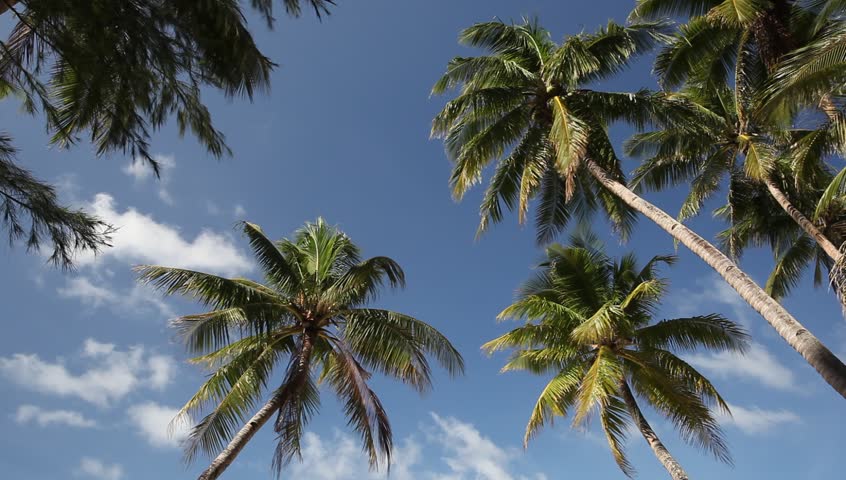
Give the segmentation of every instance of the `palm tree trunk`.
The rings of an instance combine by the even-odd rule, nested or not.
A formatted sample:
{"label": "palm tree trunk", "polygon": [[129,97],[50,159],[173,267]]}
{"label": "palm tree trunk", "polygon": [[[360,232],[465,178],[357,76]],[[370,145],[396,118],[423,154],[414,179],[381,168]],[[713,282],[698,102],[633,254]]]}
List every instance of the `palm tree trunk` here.
{"label": "palm tree trunk", "polygon": [[790,200],[775,182],[770,178],[765,178],[764,181],[771,195],[789,216],[809,235],[813,238],[833,261],[837,262],[841,255],[838,248],[818,229],[816,225],[794,206]]}
{"label": "palm tree trunk", "polygon": [[7,11],[19,2],[19,0],[0,0],[0,15],[1,15]]}
{"label": "palm tree trunk", "polygon": [[590,172],[599,183],[630,206],[654,222],[711,266],[749,305],[763,316],[787,342],[793,348],[813,366],[828,384],[846,399],[846,365],[826,347],[775,300],[762,289],[722,252],[697,234],[655,206],[640,197],[626,187],[609,176],[603,168],[590,159],[586,159],[585,163]]}
{"label": "palm tree trunk", "polygon": [[[199,476],[197,480],[215,480],[228,468],[245,446],[259,430],[281,407],[285,400],[283,392],[277,391],[274,395],[241,429],[233,438],[224,450],[216,457],[205,471]],[[294,378],[307,375],[310,369],[310,360],[316,338],[316,331],[307,330],[303,337],[303,342],[299,360]]]}
{"label": "palm tree trunk", "polygon": [[229,466],[244,447],[252,438],[280,408],[284,400],[281,395],[275,394],[241,429],[232,439],[225,449],[218,455],[210,465],[198,478],[198,480],[210,480],[217,479],[223,472]]}
{"label": "palm tree trunk", "polygon": [[673,480],[689,480],[688,475],[660,440],[643,415],[626,381],[622,379],[621,384],[621,393],[631,415],[643,436],[652,449],[655,455],[670,475]]}

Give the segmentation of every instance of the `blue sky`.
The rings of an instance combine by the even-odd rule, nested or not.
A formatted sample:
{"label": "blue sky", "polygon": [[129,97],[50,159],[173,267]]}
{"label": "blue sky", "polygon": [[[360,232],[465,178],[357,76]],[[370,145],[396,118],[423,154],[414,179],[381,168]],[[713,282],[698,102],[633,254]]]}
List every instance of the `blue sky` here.
{"label": "blue sky", "polygon": [[[498,374],[504,356],[482,356],[478,346],[510,327],[493,321],[541,255],[531,226],[520,226],[513,217],[474,242],[480,191],[474,191],[459,205],[450,198],[447,182],[449,166],[439,142],[428,139],[429,121],[445,100],[429,97],[429,89],[452,56],[473,53],[455,43],[459,30],[475,22],[537,15],[556,38],[624,18],[632,2],[608,0],[581,2],[480,0],[411,2],[345,1],[322,24],[309,17],[294,21],[282,17],[274,33],[255,23],[260,43],[279,66],[273,76],[272,92],[251,103],[225,100],[211,91],[206,97],[217,124],[226,134],[235,157],[216,162],[190,138],[180,139],[174,127],[157,132],[152,148],[168,165],[160,182],[122,154],[97,159],[86,144],[65,152],[48,148],[41,121],[22,116],[11,100],[0,104],[2,123],[21,149],[21,164],[60,185],[64,200],[93,210],[120,228],[113,248],[96,258],[82,257],[77,272],[64,275],[19,248],[0,247],[0,274],[5,298],[4,333],[0,338],[0,468],[5,478],[130,480],[143,478],[182,479],[199,471],[203,465],[183,467],[175,438],[167,436],[166,422],[203,380],[203,373],[189,366],[166,321],[175,315],[199,312],[198,307],[178,299],[166,300],[134,284],[131,266],[142,262],[181,265],[232,275],[256,276],[245,242],[232,227],[240,218],[259,223],[272,237],[286,236],[306,221],[321,216],[343,228],[370,255],[389,255],[407,271],[408,289],[385,296],[380,303],[428,321],[450,337],[466,357],[467,375],[454,380],[438,375],[434,391],[422,398],[403,386],[377,378],[375,384],[392,419],[397,447],[392,479],[484,479],[623,478],[595,429],[572,432],[566,420],[543,432],[526,452],[519,448],[525,423],[544,379],[521,374]],[[724,424],[737,465],[728,467],[681,443],[669,425],[649,410],[650,421],[693,478],[831,478],[841,473],[837,454],[846,440],[841,400],[780,338],[699,260],[681,249],[678,264],[666,272],[673,288],[660,316],[719,312],[747,325],[756,342],[747,358],[699,355],[690,359],[712,378],[736,412]],[[365,462],[334,401],[327,394],[307,437],[304,464],[292,466],[287,475],[322,480],[369,479]],[[830,291],[810,289],[810,279],[786,301],[789,310],[837,353],[846,353],[846,323]],[[265,430],[255,438],[223,478],[241,480],[271,477],[272,433]],[[633,249],[643,257],[674,251],[670,237],[642,220],[632,239],[623,246],[601,224],[598,229],[614,254]],[[641,479],[667,476],[639,436],[630,437],[629,452]],[[601,88],[630,91],[655,85],[646,59]],[[744,256],[743,268],[762,283],[773,261],[763,250]],[[721,226],[706,215],[690,223],[701,233],[712,236]],[[679,206],[678,191],[649,197],[674,213]]]}

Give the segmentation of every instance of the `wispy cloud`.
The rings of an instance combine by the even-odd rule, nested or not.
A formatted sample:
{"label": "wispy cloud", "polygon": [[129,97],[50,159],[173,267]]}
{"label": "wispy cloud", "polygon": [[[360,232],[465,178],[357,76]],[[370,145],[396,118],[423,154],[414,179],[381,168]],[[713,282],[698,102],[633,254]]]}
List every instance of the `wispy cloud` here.
{"label": "wispy cloud", "polygon": [[57,289],[58,295],[63,298],[76,299],[84,305],[95,308],[108,307],[122,315],[137,314],[148,314],[151,308],[166,318],[172,318],[176,315],[173,309],[164,301],[160,295],[148,286],[137,284],[127,290],[119,290],[104,282],[99,282],[86,276],[79,276],[65,279],[65,285]]}
{"label": "wispy cloud", "polygon": [[134,263],[157,264],[175,267],[197,269],[225,275],[235,275],[244,273],[253,268],[250,260],[236,245],[230,236],[208,230],[202,231],[192,239],[185,238],[178,228],[157,221],[150,215],[142,213],[131,207],[120,212],[113,197],[105,193],[99,193],[88,206],[89,211],[118,229],[112,236],[112,247],[105,249],[97,255],[85,253],[76,260],[80,267],[101,265],[109,259],[114,259],[125,265]]}
{"label": "wispy cloud", "polygon": [[121,399],[131,392],[141,388],[161,390],[172,381],[176,371],[175,361],[171,357],[148,353],[143,346],[130,347],[126,350],[118,350],[115,345],[88,339],[84,344],[80,359],[89,364],[88,368],[78,373],[70,371],[62,360],[51,362],[43,360],[36,354],[17,353],[7,357],[0,357],[0,374],[20,386],[36,392],[63,397],[74,397],[99,406],[107,406],[117,400]]}
{"label": "wispy cloud", "polygon": [[87,457],[82,458],[78,467],[74,470],[74,474],[79,477],[95,479],[96,480],[121,480],[125,477],[123,467],[118,464],[108,464],[98,459]]}
{"label": "wispy cloud", "polygon": [[[350,435],[338,433],[327,439],[310,432],[305,435],[303,447],[303,462],[292,464],[288,473],[291,478],[308,478],[312,480],[381,480],[385,479],[396,480],[546,480],[546,476],[541,473],[527,474],[518,472],[526,469],[519,463],[520,449],[516,447],[502,447],[478,431],[475,426],[452,417],[443,417],[433,413],[430,422],[425,425],[423,435],[406,437],[395,449],[389,478],[382,469],[378,472],[370,471],[366,457],[362,454],[359,442]],[[331,463],[325,460],[331,456]]]}
{"label": "wispy cloud", "polygon": [[737,405],[729,404],[732,415],[718,414],[720,421],[723,423],[734,426],[743,432],[750,435],[758,435],[766,433],[784,424],[796,424],[801,422],[800,416],[791,411],[783,409],[775,410],[762,409],[756,406],[750,407],[744,407]]}
{"label": "wispy cloud", "polygon": [[[176,165],[175,158],[171,155],[163,155],[159,154],[153,156],[154,160],[159,164],[159,169],[160,177],[157,179],[158,183],[158,196],[166,204],[171,205],[174,203],[173,198],[168,189],[173,170]],[[144,159],[140,158],[136,158],[123,168],[123,172],[133,178],[135,182],[141,184],[151,179],[156,180],[152,166]]]}
{"label": "wispy cloud", "polygon": [[14,417],[16,422],[23,425],[34,424],[43,427],[59,425],[82,428],[92,428],[97,425],[95,421],[87,418],[79,412],[66,410],[46,410],[34,405],[20,405]]}
{"label": "wispy cloud", "polygon": [[793,372],[781,363],[759,343],[753,343],[745,354],[734,352],[722,352],[707,354],[696,354],[687,356],[687,360],[693,365],[716,377],[723,378],[738,378],[756,381],[765,386],[780,390],[789,391],[798,390],[797,380]]}
{"label": "wispy cloud", "polygon": [[245,220],[245,215],[246,217],[247,212],[244,206],[240,204],[236,204],[234,207],[233,211],[233,215],[239,220]]}
{"label": "wispy cloud", "polygon": [[150,445],[160,448],[178,448],[183,440],[187,437],[190,430],[188,426],[178,423],[173,424],[171,429],[171,422],[180,410],[151,402],[147,402],[131,406],[127,411],[129,418],[139,435],[146,439]]}
{"label": "wispy cloud", "polygon": [[688,316],[699,315],[712,312],[717,309],[730,311],[727,316],[732,320],[740,323],[748,328],[756,313],[739,295],[736,291],[717,275],[708,275],[696,280],[697,288],[693,289],[685,288],[675,290],[668,303],[680,316]]}

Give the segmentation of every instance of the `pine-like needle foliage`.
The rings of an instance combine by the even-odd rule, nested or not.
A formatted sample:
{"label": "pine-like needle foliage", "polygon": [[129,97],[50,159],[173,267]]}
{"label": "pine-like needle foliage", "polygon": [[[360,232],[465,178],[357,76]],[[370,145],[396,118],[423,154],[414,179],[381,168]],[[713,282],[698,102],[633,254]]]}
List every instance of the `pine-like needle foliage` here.
{"label": "pine-like needle foliage", "polygon": [[571,415],[574,427],[581,427],[593,414],[598,416],[615,460],[626,475],[632,476],[635,470],[625,455],[624,445],[632,418],[631,406],[627,406],[623,392],[629,385],[639,398],[667,418],[676,428],[685,441],[709,452],[722,461],[730,462],[730,454],[712,408],[728,411],[727,404],[708,380],[675,354],[702,349],[713,351],[741,351],[747,346],[747,335],[740,326],[716,314],[654,321],[654,314],[666,290],[666,281],[656,275],[659,264],[672,264],[674,256],[655,256],[642,267],[631,253],[616,261],[608,257],[594,241],[576,238],[569,247],[553,244],[546,251],[547,257],[536,276],[520,289],[517,300],[500,314],[499,319],[525,319],[525,324],[482,346],[489,353],[505,349],[513,352],[502,371],[526,370],[539,375],[552,375],[531,413],[525,435],[526,444],[542,427],[552,424],[555,418]]}
{"label": "pine-like needle foliage", "polygon": [[63,268],[71,268],[75,253],[85,251],[95,251],[107,246],[112,228],[83,211],[68,208],[59,204],[55,190],[50,186],[34,177],[31,173],[15,165],[14,160],[16,152],[8,137],[0,135],[0,219],[8,231],[10,244],[23,242],[28,250],[37,250],[45,243],[49,242],[53,248],[48,261]]}
{"label": "pine-like needle foliage", "polygon": [[[149,151],[150,134],[173,119],[181,134],[190,131],[213,157],[230,153],[223,134],[214,125],[200,94],[203,88],[217,89],[226,95],[252,97],[258,91],[267,89],[273,63],[258,49],[248,28],[240,0],[37,0],[29,1],[7,0],[0,3],[0,13],[12,26],[8,39],[0,42],[0,97],[16,96],[21,100],[24,112],[43,114],[53,145],[68,146],[87,136],[99,155],[118,150],[149,163],[158,175],[158,165]],[[29,176],[20,182],[22,170],[11,163],[10,155],[3,155],[2,190],[19,199],[17,215],[8,207],[4,214],[13,238],[23,235],[16,216],[27,215],[34,220],[27,244],[36,249],[42,237],[53,241],[53,259],[64,266],[70,266],[69,248],[96,249],[109,241],[98,222],[88,217],[60,213],[68,210],[57,202],[51,186]],[[281,4],[289,15],[300,15],[303,4],[311,6],[318,16],[328,14],[332,0],[282,0]],[[273,25],[273,0],[253,0],[247,3]]]}
{"label": "pine-like needle foliage", "polygon": [[188,422],[207,412],[194,427],[186,445],[185,458],[191,462],[200,454],[217,455],[256,409],[269,389],[283,398],[275,424],[278,441],[273,464],[280,470],[300,453],[303,430],[319,406],[319,384],[325,384],[337,394],[351,427],[360,434],[363,448],[374,468],[382,459],[390,463],[393,439],[386,411],[368,383],[373,371],[395,378],[423,393],[431,387],[431,369],[428,358],[432,357],[452,375],[463,372],[463,359],[449,341],[433,327],[409,315],[368,306],[383,287],[403,287],[406,281],[398,263],[387,257],[361,258],[359,248],[342,232],[320,220],[297,231],[293,238],[272,242],[255,224],[243,223],[243,228],[266,279],[263,284],[240,278],[231,279],[194,271],[158,266],[138,266],[141,281],[150,283],[168,295],[178,294],[198,301],[212,309],[205,313],[181,317],[174,322],[189,352],[198,356],[191,361],[210,370],[209,379],[182,409],[175,421]]}

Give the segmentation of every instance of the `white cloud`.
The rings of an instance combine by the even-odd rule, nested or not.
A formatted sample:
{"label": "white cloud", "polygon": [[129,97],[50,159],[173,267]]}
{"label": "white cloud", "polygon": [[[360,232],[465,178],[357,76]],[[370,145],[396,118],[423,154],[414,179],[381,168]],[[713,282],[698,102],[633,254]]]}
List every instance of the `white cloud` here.
{"label": "white cloud", "polygon": [[[173,199],[167,187],[170,181],[171,176],[171,172],[175,166],[175,160],[172,155],[153,155],[154,160],[159,164],[158,193],[159,198],[165,203],[169,205],[173,205]],[[142,183],[149,179],[154,177],[154,171],[149,162],[141,158],[136,158],[123,168],[124,173],[134,178],[137,183]]]}
{"label": "white cloud", "polygon": [[450,417],[442,418],[435,414],[431,415],[439,429],[435,437],[445,448],[447,455],[443,458],[454,474],[464,477],[475,478],[483,478],[491,480],[507,480],[513,478],[508,471],[508,465],[514,455],[499,447],[489,439],[481,435],[472,425],[464,423]]}
{"label": "white cloud", "polygon": [[233,213],[236,218],[240,220],[244,220],[243,216],[246,216],[246,210],[244,206],[240,204],[236,204],[234,208]]}
{"label": "white cloud", "polygon": [[154,171],[150,164],[143,159],[137,158],[131,161],[122,169],[124,173],[132,177],[137,181],[141,182],[153,177],[154,175]]}
{"label": "white cloud", "polygon": [[168,318],[176,317],[176,312],[162,299],[161,295],[148,286],[135,283],[132,288],[122,291],[96,284],[89,277],[79,276],[66,279],[65,286],[56,289],[59,296],[65,298],[76,299],[85,305],[96,308],[107,306],[124,315],[135,314],[147,314],[149,308],[155,309],[162,315]]}
{"label": "white cloud", "polygon": [[80,357],[89,364],[88,369],[78,373],[71,372],[63,361],[51,362],[42,360],[38,355],[18,353],[7,357],[0,357],[0,374],[18,385],[37,392],[63,397],[75,397],[96,405],[104,407],[138,389],[143,388],[160,390],[172,380],[175,374],[175,362],[171,357],[146,353],[145,348],[141,346],[133,346],[124,351],[117,350],[113,344],[101,343],[89,338],[85,343]]}
{"label": "white cloud", "polygon": [[94,285],[87,277],[75,277],[66,280],[66,285],[57,289],[58,294],[64,298],[76,298],[91,306],[98,307],[108,303],[119,301],[119,296],[107,288]]}
{"label": "white cloud", "polygon": [[696,354],[687,356],[688,362],[700,369],[704,370],[712,375],[723,378],[734,377],[754,380],[764,385],[775,389],[789,391],[798,389],[797,381],[793,372],[783,365],[760,344],[753,342],[745,354],[734,352],[722,352],[707,354]]}
{"label": "white cloud", "polygon": [[92,420],[85,418],[81,413],[67,410],[46,410],[33,405],[20,405],[14,417],[16,422],[23,425],[33,423],[41,427],[53,425],[63,425],[72,427],[87,428],[91,428],[96,426],[96,422]]}
{"label": "white cloud", "polygon": [[114,198],[105,192],[96,195],[93,201],[88,207],[91,212],[106,222],[118,229],[112,236],[112,247],[105,249],[97,255],[86,253],[79,256],[77,263],[81,266],[101,265],[106,259],[114,259],[123,263],[135,263],[158,264],[175,267],[195,269],[227,275],[241,274],[251,269],[251,263],[229,236],[207,230],[202,231],[192,240],[185,239],[178,228],[158,222],[150,215],[144,214],[131,207],[121,212],[116,207]]}
{"label": "white cloud", "polygon": [[140,435],[144,437],[152,446],[162,448],[176,448],[180,446],[181,441],[185,439],[190,431],[187,425],[177,422],[171,427],[171,422],[178,413],[178,409],[160,405],[154,402],[145,403],[131,406],[127,412],[131,421]]}
{"label": "white cloud", "polygon": [[[432,413],[432,423],[427,425],[423,440],[413,436],[407,438],[395,448],[389,478],[383,470],[375,472],[369,470],[367,458],[362,454],[359,442],[349,435],[336,432],[332,438],[324,439],[313,433],[305,433],[303,444],[303,462],[292,464],[287,474],[292,478],[308,478],[312,480],[382,480],[386,479],[395,480],[545,480],[546,476],[542,474],[527,475],[515,472],[522,469],[517,466],[520,449],[500,447],[479,432],[474,426],[451,417],[441,417]],[[331,456],[332,462],[326,461]]]}
{"label": "white cloud", "polygon": [[79,465],[74,472],[76,476],[90,478],[98,480],[122,480],[124,477],[123,467],[118,464],[107,464],[100,460],[94,458],[84,457],[81,460]]}
{"label": "white cloud", "polygon": [[716,275],[709,275],[696,280],[698,286],[695,290],[687,289],[680,289],[676,295],[671,296],[670,302],[680,316],[689,316],[712,312],[719,304],[731,310],[730,319],[740,323],[748,328],[751,323],[751,315],[755,314],[754,310],[741,298],[737,292],[720,277]]}
{"label": "white cloud", "polygon": [[221,212],[220,207],[214,202],[210,200],[206,200],[206,209],[208,214],[216,216],[220,214]]}
{"label": "white cloud", "polygon": [[735,426],[743,432],[750,435],[762,434],[774,428],[783,424],[792,424],[801,423],[800,417],[795,413],[791,411],[783,409],[777,410],[767,410],[759,408],[755,406],[748,408],[732,404],[728,404],[732,415],[722,414],[718,414],[719,418],[721,422]]}
{"label": "white cloud", "polygon": [[149,357],[148,362],[148,367],[150,372],[149,381],[152,388],[158,390],[164,389],[176,376],[177,367],[175,362],[172,357],[160,355],[154,355]]}

